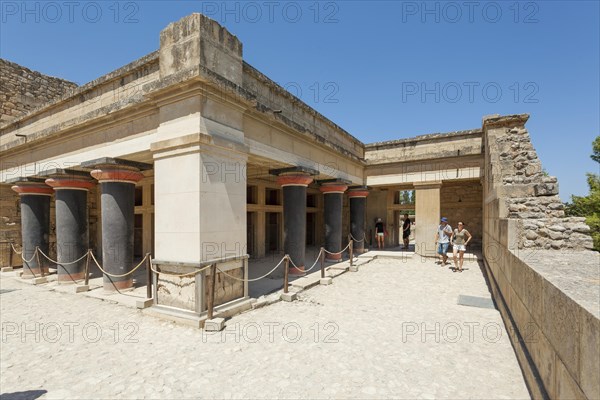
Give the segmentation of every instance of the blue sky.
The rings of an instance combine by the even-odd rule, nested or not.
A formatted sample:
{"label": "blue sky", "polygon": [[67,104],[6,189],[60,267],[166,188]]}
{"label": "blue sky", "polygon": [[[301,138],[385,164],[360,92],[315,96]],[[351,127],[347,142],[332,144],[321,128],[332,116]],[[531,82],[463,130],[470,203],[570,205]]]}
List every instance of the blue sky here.
{"label": "blue sky", "polygon": [[437,2],[405,1],[273,1],[236,2],[210,1],[136,1],[114,2],[61,1],[41,2],[1,1],[0,6],[0,56],[41,72],[83,84],[157,49],[159,45],[159,33],[167,24],[193,12],[203,12],[223,25],[244,43],[244,59],[362,141],[366,143],[415,136],[420,134],[478,128],[485,114],[531,113],[527,127],[546,170],[559,178],[562,200],[568,200],[571,194],[587,195],[585,172],[598,172],[598,165],[589,158],[592,140],[600,133],[600,56],[599,1],[441,1]]}

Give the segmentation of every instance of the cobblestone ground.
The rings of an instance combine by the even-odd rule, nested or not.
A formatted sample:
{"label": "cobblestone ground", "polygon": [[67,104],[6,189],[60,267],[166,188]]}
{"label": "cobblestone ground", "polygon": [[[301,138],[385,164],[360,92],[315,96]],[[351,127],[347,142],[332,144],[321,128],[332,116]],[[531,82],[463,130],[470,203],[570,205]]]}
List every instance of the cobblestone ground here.
{"label": "cobblestone ground", "polygon": [[5,276],[0,281],[2,290],[17,289],[1,294],[2,341],[1,346],[1,386],[2,398],[92,398],[452,398],[529,398],[528,393],[506,331],[497,310],[456,305],[458,294],[490,297],[477,263],[470,263],[461,275],[417,257],[411,261],[376,260],[364,266],[356,273],[347,273],[335,279],[333,285],[316,287],[302,294],[299,301],[288,303],[281,302],[231,318],[224,332],[213,334],[156,319],[133,309],[99,300],[28,285]]}

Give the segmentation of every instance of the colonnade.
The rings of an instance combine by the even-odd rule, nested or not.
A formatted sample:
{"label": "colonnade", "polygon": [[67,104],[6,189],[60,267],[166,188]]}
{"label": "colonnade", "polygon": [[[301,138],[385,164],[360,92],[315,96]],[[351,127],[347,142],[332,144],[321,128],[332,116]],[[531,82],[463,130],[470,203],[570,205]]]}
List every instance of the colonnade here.
{"label": "colonnade", "polygon": [[[283,198],[284,252],[289,255],[294,266],[290,268],[290,274],[301,274],[305,267],[306,233],[306,194],[307,186],[313,182],[310,172],[297,172],[287,169],[274,172],[278,175],[277,182],[282,187]],[[320,189],[324,196],[324,212],[326,261],[341,261],[342,239],[342,219],[343,195],[348,189],[348,182],[340,180],[330,180],[321,182]],[[365,187],[349,189],[348,193],[350,208],[350,233],[353,239],[354,252],[360,253],[364,251],[366,200],[368,192]]]}
{"label": "colonnade", "polygon": [[[35,177],[17,178],[11,179],[12,189],[19,194],[21,207],[22,256],[24,261],[23,278],[31,277],[48,272],[49,260],[37,253],[36,248],[48,256],[49,250],[50,216],[50,196],[55,195],[56,238],[57,256],[57,273],[58,281],[63,283],[74,282],[84,278],[86,260],[84,256],[89,248],[88,191],[95,186],[93,178],[99,182],[101,190],[102,258],[103,268],[112,275],[124,275],[131,271],[133,266],[134,216],[135,184],[144,177],[140,170],[151,169],[152,165],[133,162],[119,159],[105,158],[80,164],[85,168],[92,168],[91,172],[63,169],[54,169],[42,172]],[[103,280],[103,288],[110,291],[127,289],[133,286],[131,274],[118,278],[111,278],[105,274]]]}

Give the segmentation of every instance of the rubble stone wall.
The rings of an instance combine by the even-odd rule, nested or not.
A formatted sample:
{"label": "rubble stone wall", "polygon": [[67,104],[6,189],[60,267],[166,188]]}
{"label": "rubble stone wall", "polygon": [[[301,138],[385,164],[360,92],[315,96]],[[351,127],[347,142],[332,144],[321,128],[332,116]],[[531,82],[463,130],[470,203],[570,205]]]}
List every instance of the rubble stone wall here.
{"label": "rubble stone wall", "polygon": [[558,196],[558,183],[555,177],[546,176],[525,128],[528,115],[492,116],[484,119],[485,172],[483,185],[484,213],[483,249],[484,261],[494,299],[505,323],[527,384],[533,398],[567,398],[590,399],[600,398],[600,385],[597,379],[597,367],[600,363],[600,300],[598,296],[597,276],[600,272],[600,256],[591,250],[592,240],[587,233],[589,229],[582,218],[565,218],[562,204]]}
{"label": "rubble stone wall", "polygon": [[0,126],[4,125],[17,118],[22,116],[43,105],[59,98],[78,86],[76,83],[71,82],[58,78],[47,76],[6,60],[0,58]]}

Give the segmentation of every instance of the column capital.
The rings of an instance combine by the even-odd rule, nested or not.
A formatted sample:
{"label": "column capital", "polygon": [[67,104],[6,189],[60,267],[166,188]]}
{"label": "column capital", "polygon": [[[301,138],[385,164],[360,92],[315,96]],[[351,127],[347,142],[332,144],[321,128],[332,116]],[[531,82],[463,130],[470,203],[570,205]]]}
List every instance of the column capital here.
{"label": "column capital", "polygon": [[140,172],[136,170],[120,168],[113,168],[108,167],[104,168],[99,168],[94,170],[90,172],[91,176],[98,180],[100,183],[107,182],[121,182],[134,184],[144,178],[144,175]]}
{"label": "column capital", "polygon": [[369,194],[369,190],[365,187],[363,188],[352,188],[348,190],[348,197],[351,198],[366,198]]}
{"label": "column capital", "polygon": [[313,180],[313,178],[307,174],[301,173],[295,173],[289,174],[281,175],[277,177],[277,182],[280,186],[284,187],[289,186],[302,186],[307,187]]}
{"label": "column capital", "polygon": [[45,181],[46,185],[50,186],[56,190],[64,189],[79,190],[90,190],[94,185],[90,177],[88,172],[69,169],[62,169],[56,168],[41,172],[39,175],[42,177],[46,177]]}
{"label": "column capital", "polygon": [[343,184],[337,183],[326,183],[328,184],[324,184],[318,189],[324,194],[329,194],[334,193],[343,194],[348,188],[348,186]]}
{"label": "column capital", "polygon": [[20,185],[15,185],[10,188],[16,192],[20,195],[34,195],[51,196],[54,192],[52,188],[44,184],[18,184]]}
{"label": "column capital", "polygon": [[62,178],[49,178],[45,180],[46,184],[51,187],[55,190],[69,189],[74,190],[84,190],[86,191],[90,189],[94,186],[94,183],[89,180],[80,179]]}
{"label": "column capital", "polygon": [[21,177],[8,180],[7,183],[15,184],[10,188],[20,195],[38,195],[51,196],[53,193],[53,189],[44,183],[44,179],[28,177]]}

